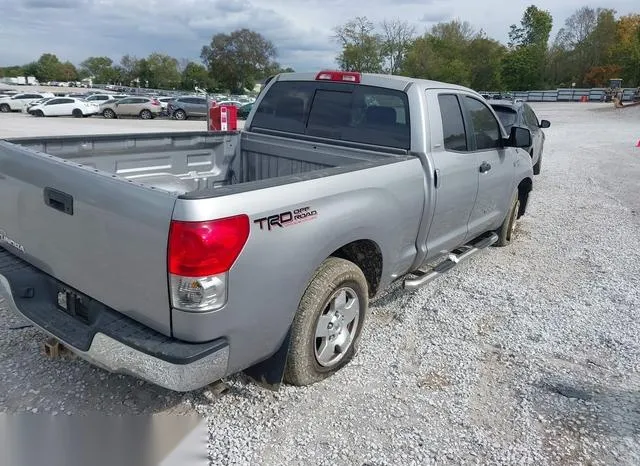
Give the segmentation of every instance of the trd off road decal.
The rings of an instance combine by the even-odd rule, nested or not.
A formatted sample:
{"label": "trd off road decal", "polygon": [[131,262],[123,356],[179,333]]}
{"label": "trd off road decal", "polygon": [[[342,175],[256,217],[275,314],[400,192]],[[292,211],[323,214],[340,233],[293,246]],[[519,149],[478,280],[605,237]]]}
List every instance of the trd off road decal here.
{"label": "trd off road decal", "polygon": [[276,227],[282,228],[298,224],[315,219],[318,215],[316,210],[314,210],[310,207],[304,207],[289,211],[283,212],[279,214],[276,214],[254,220],[254,224],[259,224],[262,231],[266,228],[269,232]]}

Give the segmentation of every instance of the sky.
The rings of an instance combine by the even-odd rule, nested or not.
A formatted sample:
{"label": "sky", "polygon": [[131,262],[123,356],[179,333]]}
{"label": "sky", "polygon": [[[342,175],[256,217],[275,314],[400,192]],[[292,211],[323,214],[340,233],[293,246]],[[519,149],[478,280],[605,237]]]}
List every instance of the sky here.
{"label": "sky", "polygon": [[55,53],[62,61],[69,60],[77,65],[88,56],[108,56],[116,61],[127,53],[141,58],[153,52],[166,53],[180,59],[186,58],[199,61],[200,49],[217,33],[226,33],[244,27],[257,31],[274,43],[278,52],[277,61],[283,66],[292,67],[297,71],[310,71],[337,67],[335,59],[340,47],[331,37],[333,28],[357,16],[365,16],[376,24],[385,19],[397,19],[409,21],[420,35],[438,22],[456,19],[469,21],[476,29],[483,29],[489,37],[506,42],[510,24],[519,23],[525,8],[532,3],[552,13],[554,20],[553,37],[566,18],[583,5],[612,7],[621,15],[640,10],[638,0],[612,0],[596,2],[573,0],[506,1],[502,0],[336,0],[0,0],[0,66],[23,64],[35,60],[43,53]]}

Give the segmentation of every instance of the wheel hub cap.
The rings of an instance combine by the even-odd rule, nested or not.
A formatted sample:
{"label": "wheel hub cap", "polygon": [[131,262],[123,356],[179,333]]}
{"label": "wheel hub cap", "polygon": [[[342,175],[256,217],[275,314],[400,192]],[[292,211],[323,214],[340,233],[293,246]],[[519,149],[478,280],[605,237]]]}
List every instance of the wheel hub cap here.
{"label": "wheel hub cap", "polygon": [[319,318],[316,326],[315,341],[315,354],[317,362],[324,367],[331,367],[338,363],[352,343],[358,327],[359,317],[359,299],[354,290],[348,287],[344,287],[335,291],[328,300],[322,313]]}

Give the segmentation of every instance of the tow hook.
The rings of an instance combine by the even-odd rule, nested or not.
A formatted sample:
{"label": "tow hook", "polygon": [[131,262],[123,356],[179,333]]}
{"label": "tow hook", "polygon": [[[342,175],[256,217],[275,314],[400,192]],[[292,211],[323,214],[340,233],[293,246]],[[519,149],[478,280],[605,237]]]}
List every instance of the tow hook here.
{"label": "tow hook", "polygon": [[43,347],[45,356],[51,359],[56,359],[61,357],[66,354],[71,352],[58,340],[52,337],[44,342]]}

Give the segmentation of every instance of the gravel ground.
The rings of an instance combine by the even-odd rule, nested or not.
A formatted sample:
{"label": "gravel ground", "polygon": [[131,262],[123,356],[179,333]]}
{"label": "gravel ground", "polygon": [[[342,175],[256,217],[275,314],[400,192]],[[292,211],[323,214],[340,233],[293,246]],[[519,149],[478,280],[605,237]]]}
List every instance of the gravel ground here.
{"label": "gravel ground", "polygon": [[21,323],[6,311],[0,311],[0,410],[7,412],[42,412],[63,414],[108,413],[199,413],[208,418],[211,433],[209,451],[212,464],[368,464],[640,464],[640,182],[640,148],[633,147],[640,138],[640,108],[615,111],[608,106],[584,104],[537,104],[539,117],[550,119],[542,176],[536,177],[529,213],[519,222],[516,242],[507,248],[490,248],[424,289],[411,294],[392,289],[373,304],[360,352],[353,362],[334,377],[308,388],[285,387],[275,394],[246,382],[241,375],[228,379],[229,391],[219,397],[211,388],[180,396],[127,377],[109,374],[76,359],[45,360],[39,353],[44,337],[32,328],[12,329]]}

